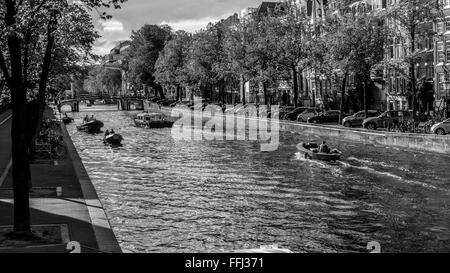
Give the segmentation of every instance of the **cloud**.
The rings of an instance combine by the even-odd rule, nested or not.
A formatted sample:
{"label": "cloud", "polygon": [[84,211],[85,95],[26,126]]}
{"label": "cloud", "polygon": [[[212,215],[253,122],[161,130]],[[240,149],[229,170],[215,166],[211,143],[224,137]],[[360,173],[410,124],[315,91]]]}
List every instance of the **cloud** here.
{"label": "cloud", "polygon": [[[262,0],[129,0],[123,4],[121,9],[99,10],[105,11],[114,16],[112,20],[96,22],[96,27],[102,36],[95,45],[95,53],[100,54],[107,54],[119,41],[128,40],[132,30],[137,30],[145,24],[167,24],[176,30],[185,30],[189,32],[195,32],[202,28],[206,27],[209,22],[214,22],[227,17],[236,12],[238,13],[243,9],[249,7],[256,7],[261,4]],[[98,19],[98,14],[93,13],[94,21]]]}
{"label": "cloud", "polygon": [[112,48],[116,46],[118,42],[129,39],[130,31],[125,28],[122,22],[116,19],[109,20],[99,20],[97,23],[97,28],[100,33],[102,37],[97,40],[94,46],[94,53],[100,55],[105,55],[109,53]]}
{"label": "cloud", "polygon": [[220,20],[222,18],[214,17],[203,17],[205,18],[195,19],[190,19],[170,22],[162,21],[161,24],[170,26],[175,30],[185,30],[185,31],[193,33],[201,29],[206,27],[210,22],[216,22]]}
{"label": "cloud", "polygon": [[100,20],[99,23],[102,28],[102,31],[105,32],[122,32],[124,31],[124,27],[122,22],[121,22],[116,19],[113,19],[109,20]]}

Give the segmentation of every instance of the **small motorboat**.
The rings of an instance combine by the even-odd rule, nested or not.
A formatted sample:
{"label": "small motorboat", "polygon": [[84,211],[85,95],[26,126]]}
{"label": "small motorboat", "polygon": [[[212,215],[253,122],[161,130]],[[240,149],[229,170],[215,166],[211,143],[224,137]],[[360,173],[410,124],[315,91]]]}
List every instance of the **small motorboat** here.
{"label": "small motorboat", "polygon": [[297,145],[297,149],[302,152],[304,153],[306,159],[318,160],[325,161],[336,161],[340,159],[342,155],[342,152],[338,151],[339,150],[334,149],[329,153],[320,153],[319,150],[319,145],[315,143],[302,143]]}
{"label": "small motorboat", "polygon": [[64,124],[69,124],[73,122],[75,120],[73,118],[69,117],[63,117],[62,120]]}
{"label": "small motorboat", "polygon": [[104,125],[103,122],[102,122],[98,120],[91,120],[79,126],[77,126],[77,130],[84,132],[91,133],[100,133],[101,129]]}
{"label": "small motorboat", "polygon": [[105,136],[103,140],[105,144],[116,145],[121,145],[121,143],[123,139],[122,135],[115,133],[111,134],[109,134]]}
{"label": "small motorboat", "polygon": [[121,145],[122,143],[123,138],[122,135],[113,133],[115,134],[111,134],[107,135],[103,138],[103,142],[106,144],[117,145]]}
{"label": "small motorboat", "polygon": [[136,115],[138,116],[134,119],[136,127],[149,128],[165,128],[172,127],[174,123],[174,121],[169,120],[168,117],[161,113],[143,113]]}

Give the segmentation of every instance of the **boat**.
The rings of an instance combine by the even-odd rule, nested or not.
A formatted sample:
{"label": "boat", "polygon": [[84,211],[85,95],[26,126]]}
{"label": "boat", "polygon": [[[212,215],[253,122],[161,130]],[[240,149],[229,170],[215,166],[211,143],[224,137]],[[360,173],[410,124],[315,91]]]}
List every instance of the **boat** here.
{"label": "boat", "polygon": [[79,126],[77,126],[77,130],[84,132],[91,133],[100,133],[101,127],[102,129],[104,125],[103,122],[96,120],[91,120]]}
{"label": "boat", "polygon": [[73,122],[75,120],[73,118],[69,117],[65,117],[63,118],[62,119],[63,123],[65,124],[69,124]]}
{"label": "boat", "polygon": [[174,121],[169,120],[167,116],[161,113],[143,113],[136,115],[138,116],[134,119],[136,127],[149,128],[163,128],[172,127],[174,123]]}
{"label": "boat", "polygon": [[319,150],[319,145],[315,143],[302,143],[297,145],[297,149],[302,152],[304,153],[306,159],[318,160],[325,161],[336,161],[340,159],[343,153],[335,149],[332,150],[331,153],[320,153]]}
{"label": "boat", "polygon": [[274,254],[272,253],[280,254],[284,254],[293,253],[292,251],[286,248],[279,248],[278,245],[271,245],[267,246],[260,246],[260,248],[252,249],[248,249],[236,250],[232,251],[233,253],[246,254],[258,254],[269,253]]}
{"label": "boat", "polygon": [[103,140],[105,144],[117,145],[121,145],[121,143],[123,139],[122,135],[115,133],[111,134],[109,134],[105,136]]}

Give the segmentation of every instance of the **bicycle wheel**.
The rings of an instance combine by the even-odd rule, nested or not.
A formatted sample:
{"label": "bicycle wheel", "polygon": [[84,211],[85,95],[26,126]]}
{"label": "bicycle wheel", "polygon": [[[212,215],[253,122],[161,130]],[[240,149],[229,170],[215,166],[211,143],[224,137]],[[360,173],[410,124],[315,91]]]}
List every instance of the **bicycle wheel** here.
{"label": "bicycle wheel", "polygon": [[47,152],[41,151],[39,151],[34,153],[33,158],[35,160],[44,160],[49,158],[49,154]]}

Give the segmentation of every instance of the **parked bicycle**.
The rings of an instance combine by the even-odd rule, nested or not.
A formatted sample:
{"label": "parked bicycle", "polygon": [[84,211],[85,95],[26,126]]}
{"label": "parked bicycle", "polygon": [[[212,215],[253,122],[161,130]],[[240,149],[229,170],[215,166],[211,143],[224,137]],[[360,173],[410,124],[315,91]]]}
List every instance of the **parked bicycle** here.
{"label": "parked bicycle", "polygon": [[35,159],[64,159],[67,155],[67,149],[63,141],[63,136],[46,136],[44,137],[40,137],[35,143],[35,148],[34,155]]}

